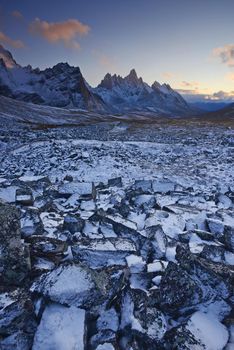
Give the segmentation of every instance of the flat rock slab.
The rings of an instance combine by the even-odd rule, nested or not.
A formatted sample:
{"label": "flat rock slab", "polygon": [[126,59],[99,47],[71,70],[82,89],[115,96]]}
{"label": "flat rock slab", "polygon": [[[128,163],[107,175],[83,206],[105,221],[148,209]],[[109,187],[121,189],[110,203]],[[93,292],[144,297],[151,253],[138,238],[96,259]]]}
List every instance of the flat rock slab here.
{"label": "flat rock slab", "polygon": [[136,253],[136,248],[135,244],[131,241],[126,239],[118,238],[112,238],[108,239],[93,239],[89,241],[85,241],[78,244],[72,247],[72,251],[75,262],[84,262],[88,266],[92,268],[100,268],[108,266],[122,265],[126,265],[125,257],[133,253]]}
{"label": "flat rock slab", "polygon": [[85,350],[86,334],[85,315],[85,311],[74,307],[67,307],[60,305],[56,304],[52,304],[47,306],[43,314],[34,339],[33,350],[47,350],[51,349],[62,350]]}
{"label": "flat rock slab", "polygon": [[52,301],[57,302],[61,304],[85,308],[89,308],[93,305],[97,305],[101,303],[103,299],[103,295],[101,290],[97,285],[96,280],[97,276],[93,275],[91,270],[78,265],[64,265],[55,269],[51,272],[44,275],[41,278],[34,282],[30,291],[42,294],[47,297],[49,297]]}
{"label": "flat rock slab", "polygon": [[81,196],[95,198],[95,188],[92,182],[70,182],[61,185],[58,190],[60,195],[67,197],[74,194],[78,194]]}

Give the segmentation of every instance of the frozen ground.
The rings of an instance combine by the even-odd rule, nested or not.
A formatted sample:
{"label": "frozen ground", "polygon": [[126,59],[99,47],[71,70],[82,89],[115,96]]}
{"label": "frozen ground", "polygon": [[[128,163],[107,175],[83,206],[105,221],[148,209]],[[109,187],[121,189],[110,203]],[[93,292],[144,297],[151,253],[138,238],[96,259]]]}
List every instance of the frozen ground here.
{"label": "frozen ground", "polygon": [[118,121],[93,124],[89,121],[79,126],[49,128],[45,125],[11,125],[2,123],[0,130],[0,198],[1,247],[0,269],[0,349],[35,350],[39,349],[94,350],[154,350],[158,349],[197,350],[233,350],[233,330],[234,206],[234,129],[231,121],[166,120],[158,120],[153,123]]}

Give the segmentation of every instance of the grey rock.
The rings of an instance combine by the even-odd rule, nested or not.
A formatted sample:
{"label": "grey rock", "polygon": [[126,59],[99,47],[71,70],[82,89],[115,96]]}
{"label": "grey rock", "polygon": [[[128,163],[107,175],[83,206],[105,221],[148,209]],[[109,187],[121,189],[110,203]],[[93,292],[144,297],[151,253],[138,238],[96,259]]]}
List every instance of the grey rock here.
{"label": "grey rock", "polygon": [[16,195],[15,200],[17,204],[26,205],[24,206],[29,206],[33,205],[34,200],[33,195],[31,189],[27,188],[24,189],[22,188],[16,190]]}
{"label": "grey rock", "polygon": [[27,276],[30,270],[30,263],[29,250],[27,245],[21,242],[20,231],[20,214],[18,209],[10,205],[0,203],[0,228],[1,232],[0,239],[0,249],[1,253],[0,258],[0,285],[3,284],[10,285],[8,284],[16,285],[20,285]]}
{"label": "grey rock", "polygon": [[126,265],[125,257],[133,253],[136,253],[136,247],[134,243],[130,240],[125,239],[121,238],[101,239],[82,240],[76,245],[72,246],[72,251],[75,262],[82,262],[91,268],[102,268],[108,266]]}
{"label": "grey rock", "polygon": [[67,215],[66,217],[65,215],[63,227],[66,231],[67,230],[73,234],[77,232],[82,232],[83,228],[84,230],[85,223],[84,219],[81,218],[77,216],[71,215]]}

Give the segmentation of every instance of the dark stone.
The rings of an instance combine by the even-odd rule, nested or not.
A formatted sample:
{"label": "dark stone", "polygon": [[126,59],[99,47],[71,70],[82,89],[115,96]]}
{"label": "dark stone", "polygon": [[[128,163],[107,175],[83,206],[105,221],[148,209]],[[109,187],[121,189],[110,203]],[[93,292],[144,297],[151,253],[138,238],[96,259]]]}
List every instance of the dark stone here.
{"label": "dark stone", "polygon": [[67,230],[73,234],[77,232],[82,232],[82,231],[84,228],[85,224],[85,220],[77,216],[68,215],[64,217],[64,222],[63,226],[64,230]]}
{"label": "dark stone", "polygon": [[109,179],[108,182],[108,186],[111,187],[122,187],[122,178],[120,177],[116,177],[118,178]]}
{"label": "dark stone", "polygon": [[22,244],[21,240],[20,231],[20,214],[17,208],[7,204],[0,204],[0,248],[1,252],[0,259],[0,284],[5,284],[20,285],[27,276],[29,272],[30,268],[30,262],[28,246]]}

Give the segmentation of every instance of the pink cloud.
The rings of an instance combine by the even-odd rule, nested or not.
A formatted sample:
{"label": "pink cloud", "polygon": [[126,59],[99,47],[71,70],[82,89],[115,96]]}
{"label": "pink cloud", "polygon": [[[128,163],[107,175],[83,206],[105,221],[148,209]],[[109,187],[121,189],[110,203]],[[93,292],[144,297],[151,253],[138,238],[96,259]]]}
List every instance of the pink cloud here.
{"label": "pink cloud", "polygon": [[230,67],[234,67],[234,44],[230,44],[222,47],[216,48],[213,51],[213,55],[220,58],[222,62],[223,63]]}
{"label": "pink cloud", "polygon": [[112,58],[111,58],[107,55],[105,53],[101,52],[98,50],[93,50],[92,52],[93,54],[97,59],[100,65],[106,68],[107,69],[113,69],[115,68],[115,64]]}
{"label": "pink cloud", "polygon": [[22,19],[23,17],[22,13],[16,10],[12,12],[12,16],[19,19]]}
{"label": "pink cloud", "polygon": [[49,42],[52,43],[62,42],[68,47],[79,49],[80,47],[79,43],[75,40],[76,36],[84,36],[88,34],[90,30],[89,26],[84,24],[79,21],[74,19],[70,19],[64,22],[60,22],[50,23],[46,21],[42,21],[37,17],[30,25],[29,29],[32,34],[41,36]]}
{"label": "pink cloud", "polygon": [[0,32],[0,42],[2,42],[4,44],[11,46],[15,48],[21,48],[25,47],[24,43],[20,40],[14,40],[12,39],[8,36],[2,32]]}

